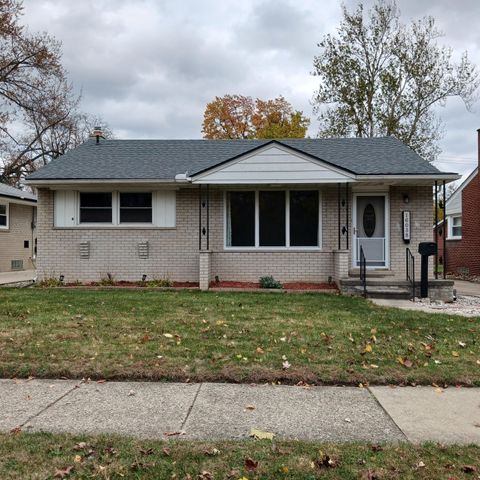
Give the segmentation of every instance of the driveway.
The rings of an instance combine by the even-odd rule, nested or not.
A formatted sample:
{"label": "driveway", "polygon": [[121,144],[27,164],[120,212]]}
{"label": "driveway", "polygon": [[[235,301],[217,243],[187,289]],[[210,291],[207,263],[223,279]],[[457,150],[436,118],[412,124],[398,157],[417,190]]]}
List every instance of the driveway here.
{"label": "driveway", "polygon": [[476,296],[480,297],[480,283],[476,283],[467,281],[459,280],[455,280],[454,287],[457,291],[457,295],[470,296]]}
{"label": "driveway", "polygon": [[0,272],[0,285],[19,283],[32,281],[36,276],[36,270],[24,270],[26,271],[8,272]]}

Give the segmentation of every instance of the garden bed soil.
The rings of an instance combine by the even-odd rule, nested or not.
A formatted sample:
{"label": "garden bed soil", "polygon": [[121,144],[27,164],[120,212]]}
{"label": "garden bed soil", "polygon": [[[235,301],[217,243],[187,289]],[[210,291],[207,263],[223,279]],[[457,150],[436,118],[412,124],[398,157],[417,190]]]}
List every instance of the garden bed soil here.
{"label": "garden bed soil", "polygon": [[[336,284],[306,282],[290,282],[282,284],[282,290],[299,290],[303,291],[308,290],[316,291],[317,290],[337,290]],[[210,282],[210,288],[221,289],[261,289],[260,284],[256,282],[222,281],[218,282]]]}

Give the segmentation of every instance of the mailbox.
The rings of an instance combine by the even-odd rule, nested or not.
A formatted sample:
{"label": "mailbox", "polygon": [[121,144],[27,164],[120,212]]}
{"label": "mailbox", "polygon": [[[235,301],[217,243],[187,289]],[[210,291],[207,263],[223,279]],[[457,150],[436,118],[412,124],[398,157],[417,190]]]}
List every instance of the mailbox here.
{"label": "mailbox", "polygon": [[437,246],[435,242],[420,242],[419,245],[418,249],[418,253],[423,256],[429,256],[437,254]]}
{"label": "mailbox", "polygon": [[437,244],[434,242],[421,242],[418,247],[418,251],[421,256],[421,276],[420,293],[420,297],[423,298],[428,297],[428,257],[437,254]]}

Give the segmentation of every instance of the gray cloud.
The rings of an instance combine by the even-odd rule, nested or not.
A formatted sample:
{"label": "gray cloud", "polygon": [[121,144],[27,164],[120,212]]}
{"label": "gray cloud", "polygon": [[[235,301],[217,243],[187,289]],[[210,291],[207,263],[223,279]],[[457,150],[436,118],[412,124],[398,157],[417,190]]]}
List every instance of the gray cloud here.
{"label": "gray cloud", "polygon": [[[298,109],[311,116],[312,110],[310,103],[317,81],[310,75],[313,57],[317,52],[316,45],[325,34],[334,32],[340,20],[340,3],[311,0],[246,0],[242,2],[207,0],[178,2],[174,0],[25,0],[25,22],[32,31],[47,31],[63,42],[64,62],[76,87],[83,92],[82,110],[103,116],[119,137],[140,138],[200,138],[204,106],[215,96],[231,92],[269,99],[282,94]],[[464,0],[453,8],[450,0],[398,0],[405,21],[424,15],[433,15],[445,35],[444,42],[458,52],[468,49],[472,60],[480,65],[480,33],[476,24],[480,14],[480,1]],[[480,124],[477,105],[474,113],[466,112],[460,102],[452,101],[438,111],[445,123],[445,137],[442,143],[443,154],[437,165],[443,169],[464,172],[472,169],[476,161],[476,129]],[[315,135],[318,126],[313,119],[309,135]],[[349,8],[357,2],[347,0]]]}

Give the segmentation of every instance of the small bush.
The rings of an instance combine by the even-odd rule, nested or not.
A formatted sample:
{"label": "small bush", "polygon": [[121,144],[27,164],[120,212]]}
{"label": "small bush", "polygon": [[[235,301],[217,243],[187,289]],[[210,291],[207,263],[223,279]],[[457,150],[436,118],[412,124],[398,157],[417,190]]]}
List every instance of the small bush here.
{"label": "small bush", "polygon": [[57,278],[53,277],[49,277],[51,278],[46,278],[40,281],[38,284],[39,287],[44,288],[60,287],[64,285],[64,283]]}
{"label": "small bush", "polygon": [[272,276],[263,276],[265,277],[261,277],[259,281],[261,289],[262,288],[276,289],[280,289],[282,288],[282,284]]}
{"label": "small bush", "polygon": [[145,286],[150,287],[163,288],[172,287],[173,283],[170,279],[166,278],[162,278],[164,279],[155,279],[148,281],[145,282]]}
{"label": "small bush", "polygon": [[106,276],[102,276],[99,283],[97,283],[101,286],[111,286],[115,285],[115,281],[114,276],[110,273],[106,273]]}

